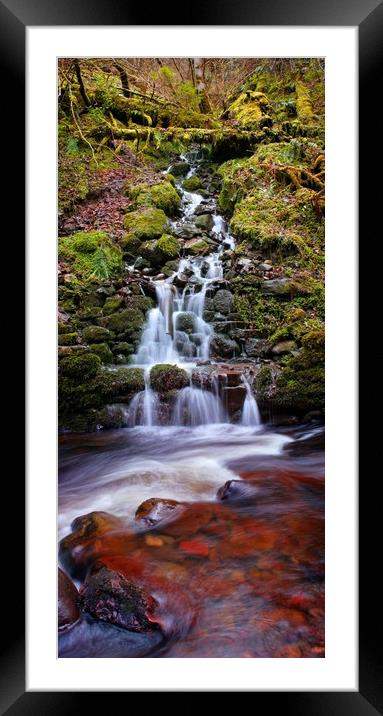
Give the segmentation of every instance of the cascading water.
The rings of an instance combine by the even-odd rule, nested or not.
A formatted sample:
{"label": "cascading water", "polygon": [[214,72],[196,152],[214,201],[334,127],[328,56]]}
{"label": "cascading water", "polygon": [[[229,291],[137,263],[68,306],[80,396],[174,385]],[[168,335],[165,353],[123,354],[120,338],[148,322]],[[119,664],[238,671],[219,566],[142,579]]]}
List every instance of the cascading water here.
{"label": "cascading water", "polygon": [[[150,368],[157,363],[182,364],[190,369],[190,362],[205,361],[209,359],[211,340],[214,334],[213,327],[204,319],[205,305],[212,284],[223,279],[223,267],[222,256],[225,249],[234,247],[234,240],[228,233],[225,220],[219,214],[213,214],[212,234],[217,242],[217,249],[207,256],[187,257],[181,259],[177,270],[169,278],[162,280],[154,280],[157,302],[157,306],[148,312],[141,339],[134,362],[137,366],[145,366],[145,390],[135,396],[130,405],[130,425],[153,425],[158,405],[158,397],[150,387]],[[217,391],[210,392],[190,385],[179,392],[172,419],[172,423],[193,425],[222,422],[228,418]],[[179,223],[189,222],[197,207],[203,199],[202,195],[183,190],[180,179],[176,185],[182,196],[183,216]],[[192,176],[196,170],[195,163],[199,157],[189,155],[180,159],[194,162],[186,177]]]}
{"label": "cascading water", "polygon": [[247,376],[243,374],[242,379],[246,389],[246,397],[243,405],[241,423],[245,426],[256,426],[261,424],[261,419],[259,409],[255,398],[249,381]]}
{"label": "cascading water", "polygon": [[150,368],[147,368],[144,373],[145,385],[145,390],[137,393],[132,400],[129,406],[129,426],[132,427],[139,425],[144,425],[150,427],[158,424],[158,409],[159,399],[157,394],[152,389],[150,385]]}
{"label": "cascading water", "polygon": [[219,396],[209,391],[191,385],[179,391],[173,413],[172,422],[175,425],[185,425],[192,426],[205,425],[225,422],[227,418],[226,414]]}

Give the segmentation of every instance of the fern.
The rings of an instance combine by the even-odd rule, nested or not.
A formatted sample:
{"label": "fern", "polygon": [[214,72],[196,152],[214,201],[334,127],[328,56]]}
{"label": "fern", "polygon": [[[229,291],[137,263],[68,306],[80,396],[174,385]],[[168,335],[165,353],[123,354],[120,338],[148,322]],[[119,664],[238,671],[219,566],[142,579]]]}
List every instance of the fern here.
{"label": "fern", "polygon": [[111,268],[109,260],[108,252],[105,248],[99,247],[93,255],[92,258],[92,269],[93,267],[92,275],[99,279],[108,279],[111,273]]}

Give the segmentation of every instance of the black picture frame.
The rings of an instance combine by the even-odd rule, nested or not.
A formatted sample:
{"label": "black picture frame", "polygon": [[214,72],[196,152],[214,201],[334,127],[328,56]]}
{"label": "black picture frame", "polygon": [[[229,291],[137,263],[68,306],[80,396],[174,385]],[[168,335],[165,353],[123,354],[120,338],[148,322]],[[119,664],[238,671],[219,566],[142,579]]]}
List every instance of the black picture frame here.
{"label": "black picture frame", "polygon": [[[1,95],[7,99],[0,118],[4,126],[1,136],[14,138],[11,142],[3,141],[3,153],[9,152],[6,181],[3,188],[3,207],[12,206],[17,189],[18,210],[14,222],[19,233],[19,252],[23,230],[20,208],[23,204],[23,182],[21,178],[24,154],[25,35],[27,26],[96,25],[192,25],[353,26],[359,28],[359,87],[360,115],[359,176],[369,176],[378,150],[371,151],[371,99],[380,85],[379,62],[382,58],[383,18],[383,3],[376,0],[264,0],[212,0],[181,4],[177,11],[176,23],[168,21],[164,5],[133,4],[125,0],[93,0],[89,3],[79,0],[1,0],[0,5],[0,37]],[[359,486],[360,515],[365,519],[360,537],[359,652],[359,692],[252,692],[253,707],[262,713],[271,707],[295,716],[310,714],[314,716],[372,716],[383,711],[382,647],[379,635],[380,591],[372,581],[377,572],[370,573],[368,557],[372,546],[379,543],[380,532],[378,514],[380,503],[371,497],[371,486],[367,480]],[[2,622],[12,621],[8,636],[3,631],[0,643],[0,712],[15,716],[23,714],[54,715],[75,713],[90,706],[91,693],[67,692],[25,692],[24,574],[21,559],[24,547],[20,509],[17,521],[17,532],[21,539],[16,559],[15,548],[3,555],[3,573],[12,589],[3,591]],[[377,208],[381,203],[380,186],[369,183],[369,191],[360,194],[359,215],[377,223]],[[7,481],[7,503],[20,506],[21,478]],[[185,700],[183,693],[178,693],[175,705],[182,704],[183,713],[192,711],[199,700],[199,692],[194,692]],[[158,694],[146,692],[144,711],[158,707]],[[103,693],[96,693],[98,707],[108,703]],[[132,693],[116,693],[112,696],[118,696],[131,701]],[[20,352],[20,327],[16,344]],[[10,128],[10,111],[12,107],[12,124]],[[20,424],[19,405],[17,419]]]}

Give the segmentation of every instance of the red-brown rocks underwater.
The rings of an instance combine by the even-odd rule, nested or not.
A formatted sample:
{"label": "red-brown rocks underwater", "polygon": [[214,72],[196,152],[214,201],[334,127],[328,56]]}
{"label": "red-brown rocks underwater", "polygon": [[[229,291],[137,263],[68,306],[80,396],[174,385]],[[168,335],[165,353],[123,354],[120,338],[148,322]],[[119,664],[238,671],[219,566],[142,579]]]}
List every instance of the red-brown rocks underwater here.
{"label": "red-brown rocks underwater", "polygon": [[60,537],[59,558],[59,657],[168,657],[316,658],[324,656],[324,428],[312,425],[277,428],[266,426],[249,427],[223,423],[196,427],[142,427],[60,437],[59,516]]}

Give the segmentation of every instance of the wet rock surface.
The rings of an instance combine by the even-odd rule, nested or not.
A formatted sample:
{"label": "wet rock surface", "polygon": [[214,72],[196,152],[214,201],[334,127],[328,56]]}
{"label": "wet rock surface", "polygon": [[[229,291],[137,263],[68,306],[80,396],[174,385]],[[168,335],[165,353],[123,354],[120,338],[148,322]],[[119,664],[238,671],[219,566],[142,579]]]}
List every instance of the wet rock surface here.
{"label": "wet rock surface", "polygon": [[75,586],[68,576],[60,569],[58,569],[58,626],[59,630],[65,629],[77,622],[80,614],[78,603],[78,592]]}

